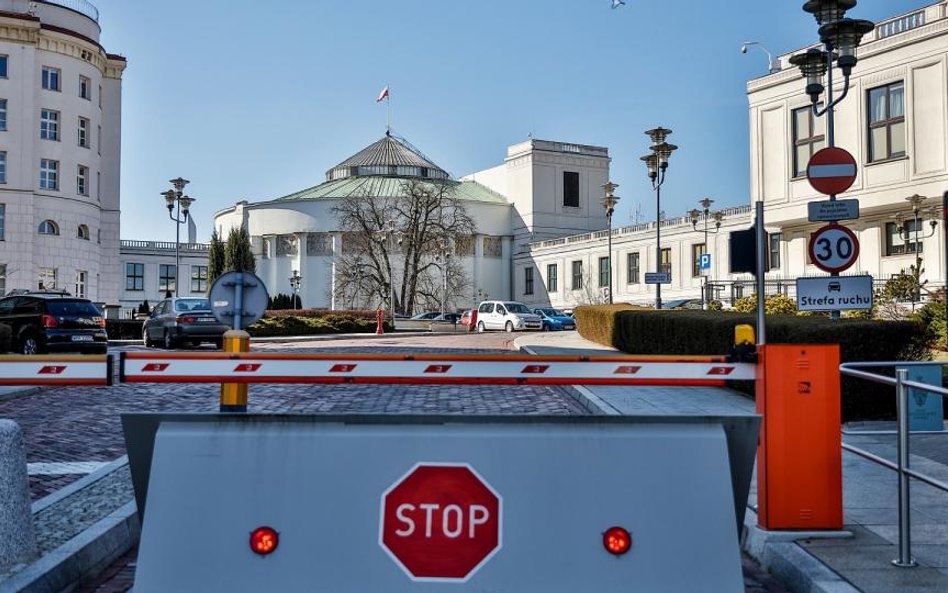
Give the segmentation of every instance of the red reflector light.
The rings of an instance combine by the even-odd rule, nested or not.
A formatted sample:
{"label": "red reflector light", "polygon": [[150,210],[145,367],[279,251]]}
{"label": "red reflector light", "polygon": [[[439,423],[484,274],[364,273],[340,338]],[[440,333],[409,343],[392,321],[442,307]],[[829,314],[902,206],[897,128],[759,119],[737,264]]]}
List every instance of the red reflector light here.
{"label": "red reflector light", "polygon": [[617,556],[622,555],[630,550],[632,543],[632,539],[630,534],[625,528],[615,526],[608,529],[603,535],[603,544],[606,550],[610,553]]}
{"label": "red reflector light", "polygon": [[42,323],[45,328],[54,328],[58,326],[58,321],[54,316],[50,315],[42,315],[42,320],[41,318]]}
{"label": "red reflector light", "polygon": [[274,552],[278,546],[279,542],[279,534],[271,527],[264,526],[256,529],[251,532],[250,539],[250,546],[252,551],[257,554],[264,556]]}

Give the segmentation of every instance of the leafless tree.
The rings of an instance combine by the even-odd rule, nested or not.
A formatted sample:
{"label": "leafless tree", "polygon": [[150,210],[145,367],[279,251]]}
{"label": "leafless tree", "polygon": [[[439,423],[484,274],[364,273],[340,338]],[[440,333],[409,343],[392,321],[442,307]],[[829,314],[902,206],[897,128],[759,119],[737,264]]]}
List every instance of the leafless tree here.
{"label": "leafless tree", "polygon": [[[474,233],[477,227],[454,192],[458,182],[419,180],[404,180],[395,196],[350,195],[339,202],[334,211],[343,232],[342,252],[337,260],[335,289],[337,301],[346,307],[378,307],[388,304],[397,312],[412,312],[417,305],[440,303],[444,284],[443,273],[447,273],[448,295],[457,294],[469,285],[456,247]],[[394,304],[391,296],[394,277]]]}

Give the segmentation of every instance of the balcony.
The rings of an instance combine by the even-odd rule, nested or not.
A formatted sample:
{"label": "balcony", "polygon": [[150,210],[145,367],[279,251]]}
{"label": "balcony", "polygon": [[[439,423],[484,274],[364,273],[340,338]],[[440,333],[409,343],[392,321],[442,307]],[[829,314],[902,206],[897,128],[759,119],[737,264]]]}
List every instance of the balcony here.
{"label": "balcony", "polygon": [[89,18],[98,23],[99,19],[99,13],[97,8],[91,3],[86,0],[38,0],[40,3],[56,5],[73,11],[81,14]]}
{"label": "balcony", "polygon": [[[120,240],[120,250],[126,252],[131,251],[161,253],[174,253],[175,249],[175,242],[170,242],[127,240]],[[184,254],[191,253],[205,253],[209,252],[209,243],[180,243],[180,253]]]}

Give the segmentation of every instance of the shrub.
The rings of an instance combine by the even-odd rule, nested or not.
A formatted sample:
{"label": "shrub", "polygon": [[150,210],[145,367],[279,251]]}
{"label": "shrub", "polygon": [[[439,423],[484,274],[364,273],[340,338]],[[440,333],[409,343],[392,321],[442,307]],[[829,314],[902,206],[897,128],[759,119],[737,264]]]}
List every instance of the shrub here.
{"label": "shrub", "polygon": [[[732,348],[734,327],[739,324],[756,325],[756,316],[745,314],[729,314],[701,311],[660,311],[619,310],[599,313],[615,317],[611,323],[601,322],[602,326],[611,327],[611,340],[600,332],[591,332],[581,323],[577,323],[580,333],[586,338],[615,347],[630,354],[651,355],[663,354],[676,355],[696,354],[700,355],[729,354]],[[916,321],[881,321],[850,319],[834,321],[824,317],[802,317],[790,315],[767,316],[767,339],[768,343],[817,344],[840,343],[842,361],[926,360],[930,358],[930,348],[933,338],[929,328]],[[891,387],[845,377],[842,382],[843,390],[842,409],[844,421],[863,419],[894,417],[894,397]],[[592,311],[585,311],[586,316],[593,316]]]}
{"label": "shrub", "polygon": [[[782,294],[767,296],[765,299],[765,313],[768,315],[774,315],[791,314],[797,312],[796,301]],[[741,298],[736,301],[733,308],[733,312],[746,313],[751,313],[757,311],[757,297],[755,293]]]}
{"label": "shrub", "polygon": [[615,304],[613,305],[585,305],[576,307],[573,314],[576,320],[577,329],[584,338],[608,346],[614,346],[616,330],[615,325],[616,312],[634,309],[630,304]]}
{"label": "shrub", "polygon": [[[267,312],[263,318],[246,329],[254,337],[312,335],[338,333],[374,333],[376,329],[376,319],[374,310],[370,318],[366,315],[353,315],[348,311],[341,313],[324,313],[318,314],[313,310],[307,310],[310,315],[291,315],[292,311]],[[392,331],[391,323],[385,322],[385,331]],[[270,313],[280,313],[275,316]]]}
{"label": "shrub", "polygon": [[911,318],[928,328],[932,334],[935,341],[935,346],[942,351],[948,349],[946,345],[946,331],[945,304],[944,300],[931,300],[912,314]]}

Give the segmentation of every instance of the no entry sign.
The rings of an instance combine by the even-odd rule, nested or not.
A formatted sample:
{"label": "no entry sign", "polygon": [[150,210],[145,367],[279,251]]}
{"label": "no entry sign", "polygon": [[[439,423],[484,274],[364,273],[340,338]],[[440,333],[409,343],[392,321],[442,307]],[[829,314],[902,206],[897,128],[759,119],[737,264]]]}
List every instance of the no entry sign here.
{"label": "no entry sign", "polygon": [[854,157],[846,150],[836,147],[829,147],[816,152],[810,159],[807,169],[807,177],[812,187],[823,194],[832,195],[841,194],[851,187],[855,180],[857,168]]}
{"label": "no entry sign", "polygon": [[808,245],[808,254],[813,264],[825,271],[835,273],[843,271],[851,267],[855,262],[859,253],[859,242],[855,234],[847,227],[836,224],[831,224],[820,228],[811,235]]}
{"label": "no entry sign", "polygon": [[501,498],[468,464],[419,463],[382,495],[380,544],[413,580],[465,581],[501,547]]}

